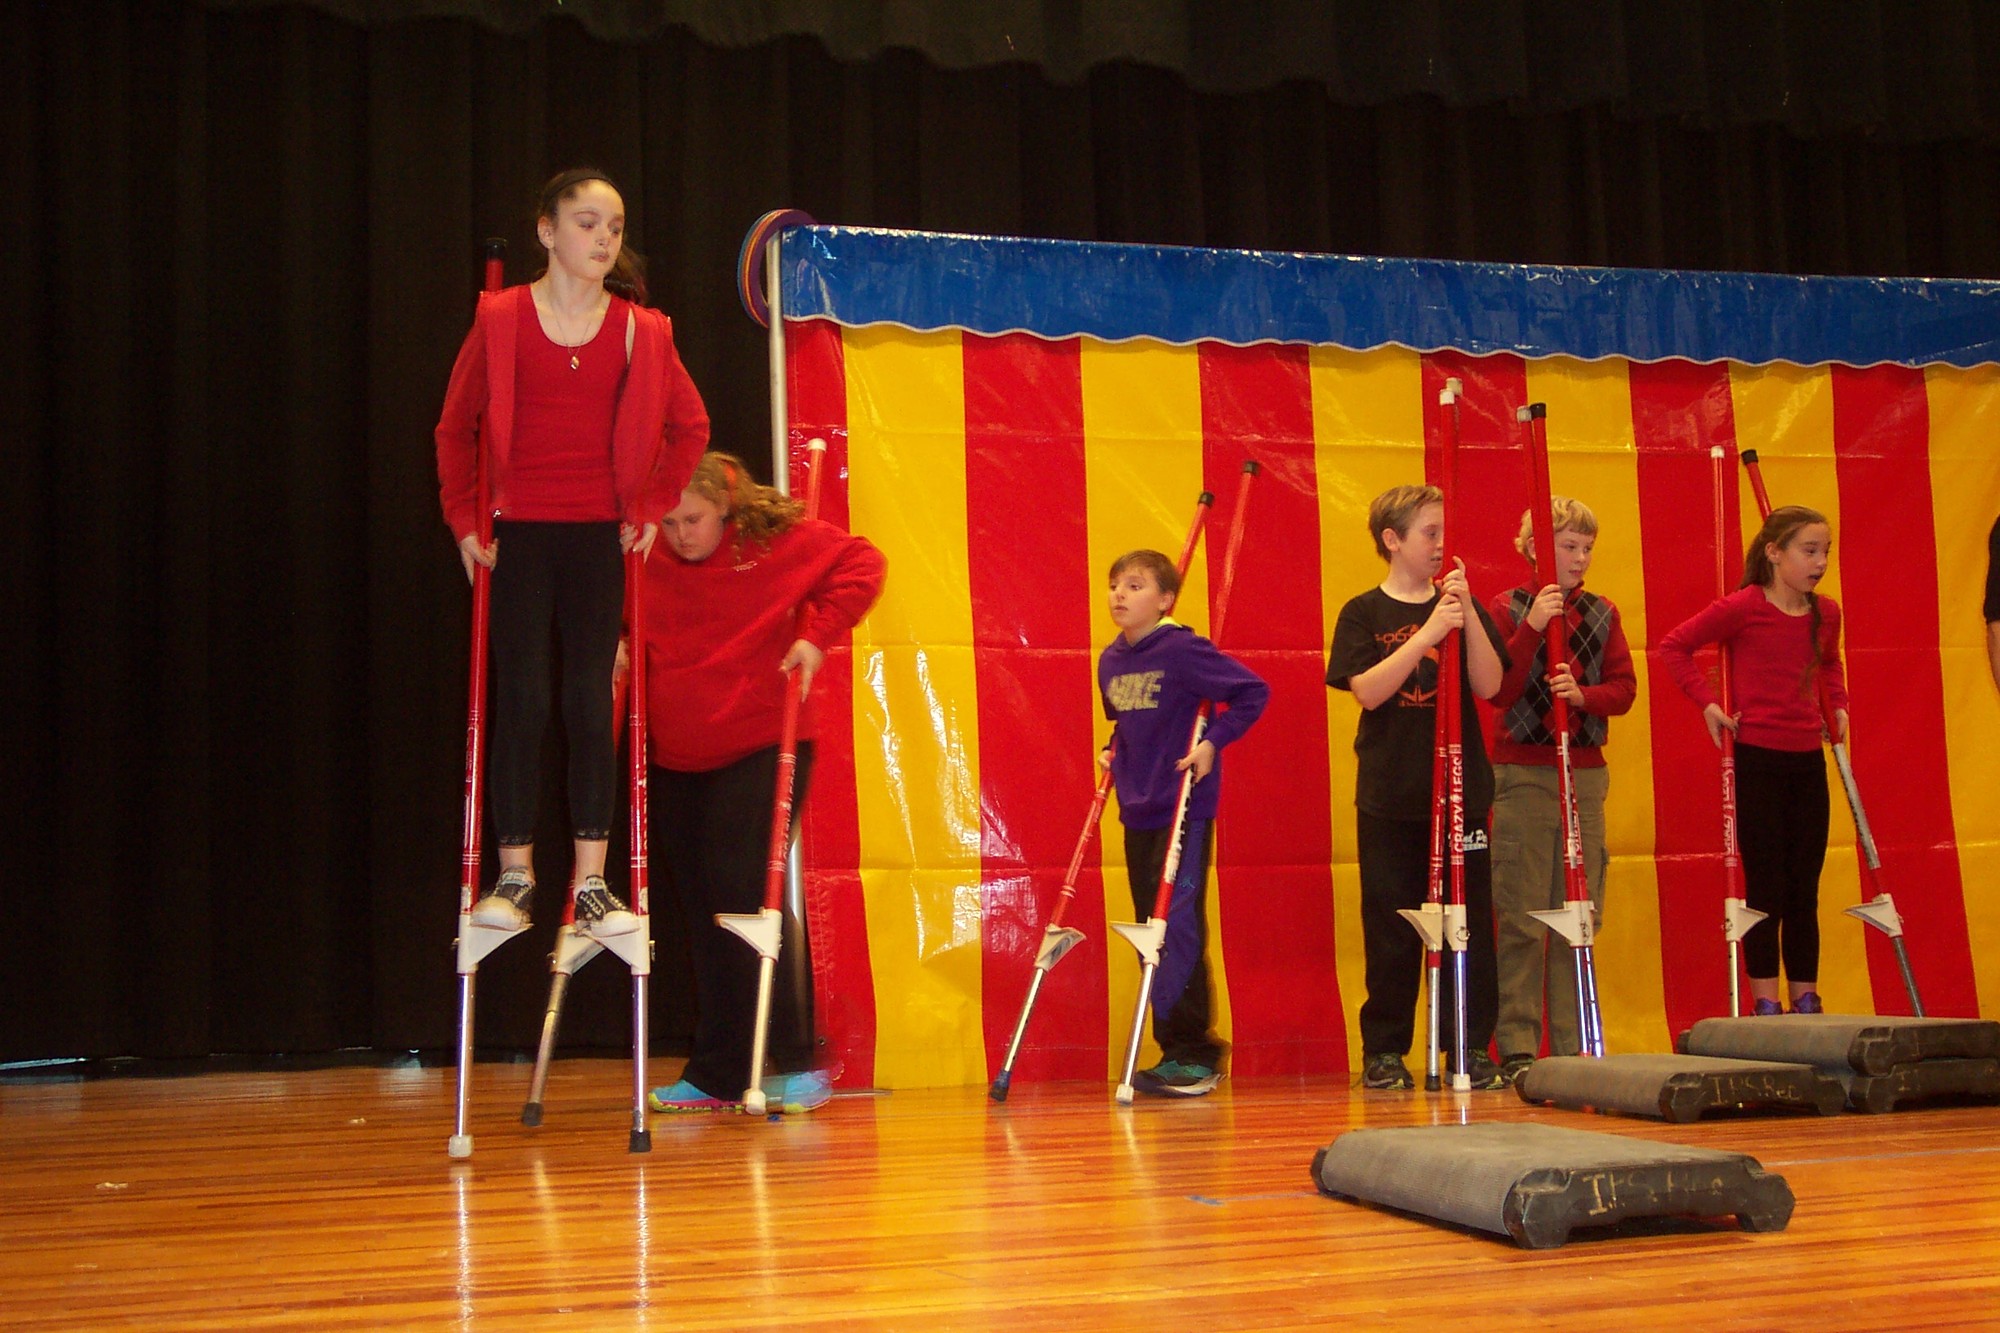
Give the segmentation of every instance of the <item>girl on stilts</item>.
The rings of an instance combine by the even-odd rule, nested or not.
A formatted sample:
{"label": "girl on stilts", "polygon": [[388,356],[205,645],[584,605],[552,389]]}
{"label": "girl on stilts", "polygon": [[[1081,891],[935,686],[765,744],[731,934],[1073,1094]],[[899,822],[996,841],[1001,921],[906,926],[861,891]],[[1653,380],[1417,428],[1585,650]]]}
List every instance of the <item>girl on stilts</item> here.
{"label": "girl on stilts", "polygon": [[[501,866],[498,882],[474,904],[472,921],[487,928],[517,930],[528,925],[542,744],[550,710],[552,623],[560,643],[577,925],[602,937],[633,931],[638,921],[602,878],[617,786],[611,682],[623,608],[624,552],[648,552],[661,519],[706,446],[707,411],[674,348],[670,320],[644,305],[643,260],[624,244],[627,216],[621,194],[604,174],[588,168],[563,172],[544,186],[536,211],[536,234],[547,255],[545,271],[529,284],[485,295],[455,363],[436,435],[442,505],[469,579],[476,562],[492,569],[490,635],[494,697],[487,777]],[[481,454],[494,536],[479,544]]]}
{"label": "girl on stilts", "polygon": [[[1739,840],[1748,907],[1768,914],[1744,935],[1743,946],[1756,1015],[1780,1014],[1779,979],[1781,957],[1793,1013],[1822,1012],[1816,987],[1819,958],[1818,887],[1829,827],[1829,802],[1817,692],[1822,672],[1828,686],[1838,740],[1845,740],[1848,713],[1839,649],[1840,608],[1815,592],[1827,569],[1833,540],[1826,517],[1801,505],[1774,509],[1747,549],[1742,585],[1665,636],[1659,657],[1685,693],[1701,706],[1710,737],[1719,746],[1724,728],[1735,734]],[[1696,650],[1710,643],[1726,643],[1731,649],[1737,714],[1723,713],[1716,690],[1693,661]]]}
{"label": "girl on stilts", "polygon": [[[736,1111],[753,1049],[759,966],[757,951],[716,924],[716,914],[755,915],[763,903],[788,676],[800,672],[802,696],[793,790],[793,821],[804,802],[813,751],[812,680],[827,653],[871,608],[882,589],[887,562],[871,543],[823,520],[803,518],[804,506],[752,478],[739,458],[710,452],[663,523],[665,551],[649,562],[645,577],[652,855],[678,911],[696,981],[698,1014],[690,1058],[679,1080],[650,1094],[654,1110],[670,1112]],[[829,1074],[815,1067],[809,943],[801,923],[786,913],[781,954],[807,983],[796,989],[780,977],[773,991],[767,1052],[775,1074],[762,1083],[771,1111],[812,1111],[829,1097]],[[800,605],[808,607],[803,634],[795,633]]]}

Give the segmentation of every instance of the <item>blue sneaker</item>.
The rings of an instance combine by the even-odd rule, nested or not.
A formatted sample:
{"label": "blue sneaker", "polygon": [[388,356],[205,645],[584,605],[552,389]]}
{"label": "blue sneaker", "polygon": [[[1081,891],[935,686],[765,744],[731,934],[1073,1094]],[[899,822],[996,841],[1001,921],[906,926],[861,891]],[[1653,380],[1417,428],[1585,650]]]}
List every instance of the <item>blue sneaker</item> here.
{"label": "blue sneaker", "polygon": [[740,1112],[742,1104],[739,1100],[714,1097],[683,1079],[669,1086],[652,1090],[648,1096],[648,1103],[653,1111],[663,1113]]}
{"label": "blue sneaker", "polygon": [[1753,1016],[1776,1016],[1782,1014],[1783,1010],[1779,1002],[1774,999],[1757,998],[1753,1007]]}
{"label": "blue sneaker", "polygon": [[1797,1014],[1818,1014],[1823,1013],[1823,1004],[1817,992],[1809,991],[1800,995],[1792,1001],[1792,1013]]}
{"label": "blue sneaker", "polygon": [[764,1079],[760,1085],[766,1096],[769,1110],[791,1114],[805,1113],[824,1105],[831,1097],[829,1073],[822,1070],[809,1070],[800,1072],[771,1076]]}

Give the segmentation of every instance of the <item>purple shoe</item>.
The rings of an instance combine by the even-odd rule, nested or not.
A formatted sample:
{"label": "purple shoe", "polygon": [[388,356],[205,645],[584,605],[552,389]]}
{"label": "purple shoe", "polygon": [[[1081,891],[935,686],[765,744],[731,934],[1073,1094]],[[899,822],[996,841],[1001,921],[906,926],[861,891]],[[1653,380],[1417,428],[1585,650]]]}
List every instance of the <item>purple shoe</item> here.
{"label": "purple shoe", "polygon": [[1797,997],[1792,1003],[1792,1012],[1796,1014],[1820,1014],[1824,1012],[1821,999],[1817,992],[1808,991]]}
{"label": "purple shoe", "polygon": [[1775,1016],[1783,1013],[1783,1009],[1778,1000],[1759,998],[1754,1003],[1753,1016]]}

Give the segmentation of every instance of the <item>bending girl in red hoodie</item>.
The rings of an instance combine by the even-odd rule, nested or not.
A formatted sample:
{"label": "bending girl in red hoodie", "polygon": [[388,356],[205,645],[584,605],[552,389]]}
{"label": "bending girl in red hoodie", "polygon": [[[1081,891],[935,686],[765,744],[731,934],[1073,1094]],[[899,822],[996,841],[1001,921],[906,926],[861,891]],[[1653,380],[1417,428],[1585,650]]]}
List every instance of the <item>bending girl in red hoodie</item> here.
{"label": "bending girl in red hoodie", "polygon": [[[648,561],[645,592],[645,643],[648,675],[651,821],[654,863],[679,907],[696,980],[699,1011],[691,1056],[680,1080],[651,1094],[653,1109],[667,1111],[736,1110],[751,1051],[759,958],[753,949],[714,925],[715,914],[754,914],[762,908],[780,729],[789,673],[800,672],[806,693],[799,723],[793,818],[803,802],[813,752],[814,718],[810,685],[828,650],[865,615],[881,591],[887,562],[872,544],[825,521],[803,519],[803,506],[751,478],[741,460],[710,452],[664,521],[666,556]],[[822,1105],[828,1095],[828,1075],[812,1068],[812,996],[774,987],[768,1046],[770,1064],[781,1072],[764,1084],[771,1107],[796,1112]],[[788,913],[782,955],[809,964],[805,932]],[[794,636],[796,611],[802,603],[810,608],[803,636]]]}

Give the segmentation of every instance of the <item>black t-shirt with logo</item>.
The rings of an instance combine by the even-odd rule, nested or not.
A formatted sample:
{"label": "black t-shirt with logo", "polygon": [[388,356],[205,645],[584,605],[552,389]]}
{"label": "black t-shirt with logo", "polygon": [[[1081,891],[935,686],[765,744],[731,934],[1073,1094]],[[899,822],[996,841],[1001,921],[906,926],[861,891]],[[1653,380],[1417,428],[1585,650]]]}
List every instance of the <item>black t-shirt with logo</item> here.
{"label": "black t-shirt with logo", "polygon": [[[1428,652],[1390,700],[1362,713],[1354,744],[1358,760],[1356,806],[1364,813],[1377,818],[1429,821],[1436,731],[1436,696],[1439,666],[1437,649]],[[1430,617],[1439,597],[1415,604],[1393,598],[1378,586],[1349,600],[1339,614],[1330,650],[1326,682],[1331,688],[1350,689],[1350,680],[1382,662],[1413,636]],[[1460,676],[1465,815],[1468,826],[1484,822],[1493,797],[1493,776],[1479,724],[1465,653],[1461,653]],[[1504,668],[1509,658],[1498,628],[1484,608],[1474,603],[1478,618]]]}

